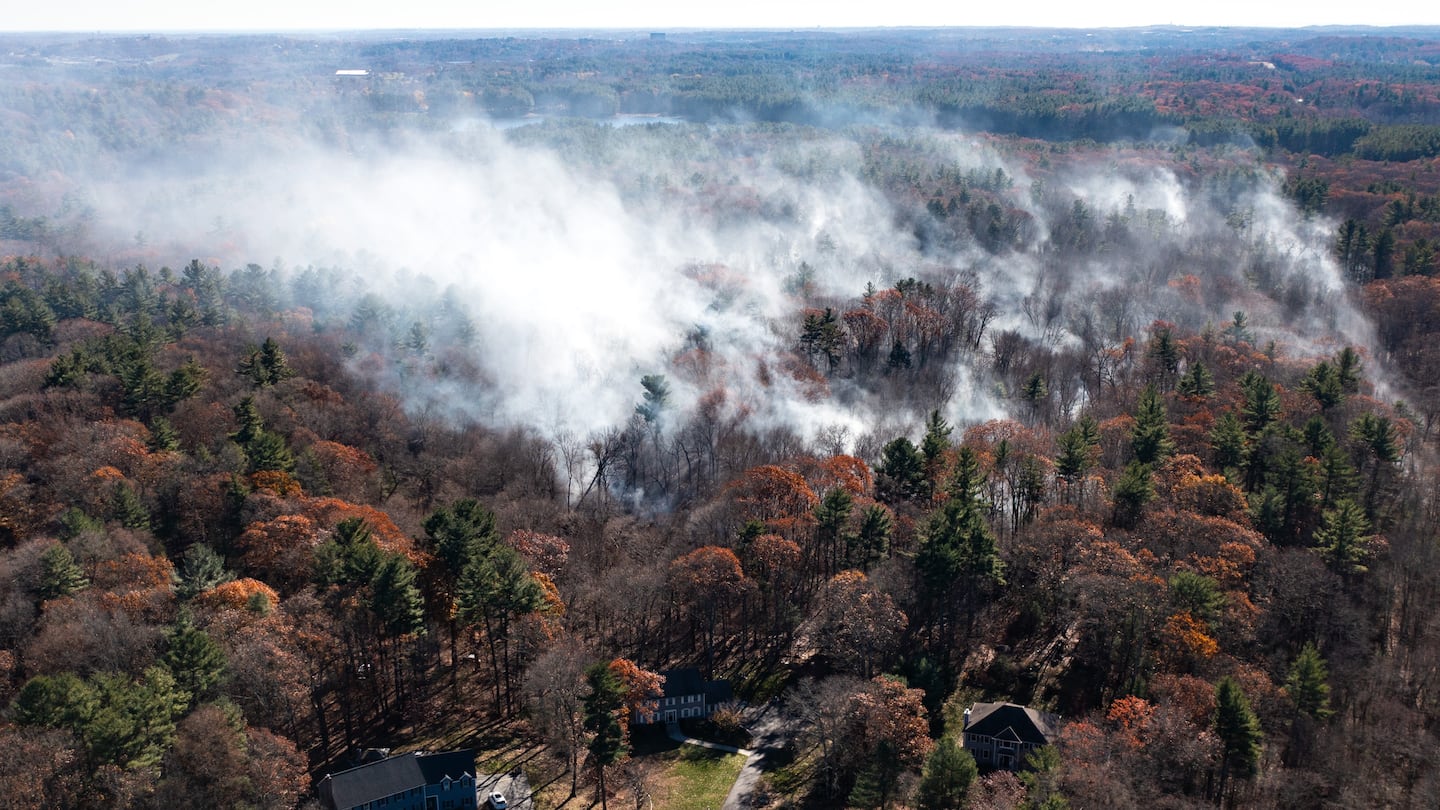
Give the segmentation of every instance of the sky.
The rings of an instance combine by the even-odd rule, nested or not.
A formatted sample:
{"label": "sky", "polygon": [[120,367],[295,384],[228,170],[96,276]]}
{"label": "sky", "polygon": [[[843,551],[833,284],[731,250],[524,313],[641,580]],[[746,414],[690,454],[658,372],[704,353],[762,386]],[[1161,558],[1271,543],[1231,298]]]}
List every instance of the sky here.
{"label": "sky", "polygon": [[1032,0],[1026,3],[948,2],[941,0],[834,0],[813,3],[760,0],[690,3],[669,0],[634,0],[606,3],[589,0],[528,0],[524,2],[444,0],[247,0],[213,3],[202,0],[49,0],[45,2],[13,3],[0,17],[0,31],[257,31],[399,29],[624,28],[781,28],[927,26],[968,26],[1123,27],[1164,24],[1287,27],[1314,25],[1440,25],[1440,3],[1363,4],[1347,0],[1317,0],[1305,3],[1267,3],[1250,0],[1212,0],[1200,3],[1120,2],[1083,3],[1072,0]]}

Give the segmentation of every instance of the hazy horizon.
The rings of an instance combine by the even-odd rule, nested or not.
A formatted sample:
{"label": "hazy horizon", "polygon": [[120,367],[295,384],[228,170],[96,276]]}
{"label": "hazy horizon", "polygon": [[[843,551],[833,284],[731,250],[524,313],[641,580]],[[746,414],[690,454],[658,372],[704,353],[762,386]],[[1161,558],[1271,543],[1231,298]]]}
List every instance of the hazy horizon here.
{"label": "hazy horizon", "polygon": [[650,1],[603,5],[554,0],[503,7],[467,7],[429,0],[399,6],[342,3],[331,0],[302,4],[263,0],[242,5],[215,6],[153,1],[121,6],[89,0],[62,0],[12,9],[0,21],[0,32],[217,33],[453,30],[458,31],[684,29],[723,30],[1018,27],[1029,28],[1129,28],[1163,26],[1294,28],[1325,26],[1390,27],[1440,25],[1440,7],[1364,7],[1327,0],[1299,8],[1243,3],[1231,0],[1186,7],[1159,7],[1137,3],[1075,5],[1049,1],[1024,5],[945,6],[908,0],[882,5],[844,1],[806,8],[747,0],[720,5],[687,7]]}

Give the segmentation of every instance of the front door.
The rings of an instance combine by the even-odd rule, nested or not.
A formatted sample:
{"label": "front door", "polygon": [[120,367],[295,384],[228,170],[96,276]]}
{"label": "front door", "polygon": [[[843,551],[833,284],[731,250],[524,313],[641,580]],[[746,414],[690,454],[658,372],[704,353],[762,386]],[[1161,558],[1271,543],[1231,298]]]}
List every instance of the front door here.
{"label": "front door", "polygon": [[678,718],[676,710],[671,709],[665,712],[665,721],[668,723],[673,723],[677,722]]}

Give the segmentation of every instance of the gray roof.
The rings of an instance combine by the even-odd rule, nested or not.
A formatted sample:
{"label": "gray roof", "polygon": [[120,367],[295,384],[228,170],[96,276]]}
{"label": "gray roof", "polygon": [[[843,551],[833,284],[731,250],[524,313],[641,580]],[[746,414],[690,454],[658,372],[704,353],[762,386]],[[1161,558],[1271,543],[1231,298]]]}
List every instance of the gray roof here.
{"label": "gray roof", "polygon": [[431,754],[419,752],[399,755],[326,776],[319,785],[320,797],[329,807],[343,809],[365,804],[374,800],[406,792],[414,788],[441,783],[446,776],[455,781],[465,774],[475,776],[475,762],[473,749]]}
{"label": "gray roof", "polygon": [[704,691],[704,682],[698,669],[691,667],[668,670],[659,673],[664,677],[663,690],[663,697],[676,697],[692,695],[701,695]]}
{"label": "gray roof", "polygon": [[974,703],[969,712],[963,732],[1005,740],[1042,745],[1053,743],[1058,736],[1059,716],[1011,703]]}

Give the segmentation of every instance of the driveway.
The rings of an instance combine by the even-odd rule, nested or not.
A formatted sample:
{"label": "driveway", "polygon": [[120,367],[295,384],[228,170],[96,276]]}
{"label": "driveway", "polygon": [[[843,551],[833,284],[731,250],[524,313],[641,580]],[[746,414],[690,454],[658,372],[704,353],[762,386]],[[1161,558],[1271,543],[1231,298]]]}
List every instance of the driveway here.
{"label": "driveway", "polygon": [[767,752],[779,753],[787,743],[787,719],[776,703],[772,701],[761,708],[754,721],[749,724],[754,750],[741,752],[747,754],[747,759],[723,805],[721,810],[744,810],[752,805],[750,800],[764,770],[764,762]]}
{"label": "driveway", "polygon": [[479,808],[486,807],[486,799],[491,792],[499,791],[508,799],[508,807],[514,810],[533,810],[530,788],[526,777],[522,771],[517,770],[506,774],[477,774],[477,796]]}

